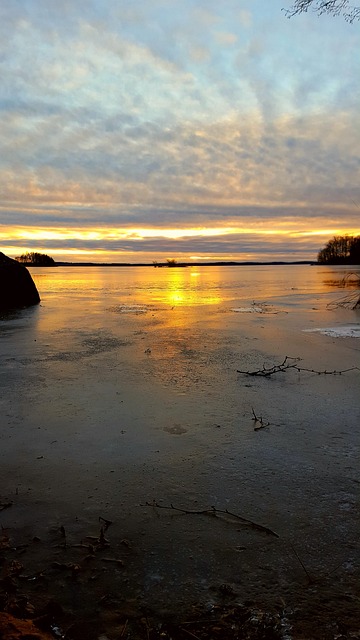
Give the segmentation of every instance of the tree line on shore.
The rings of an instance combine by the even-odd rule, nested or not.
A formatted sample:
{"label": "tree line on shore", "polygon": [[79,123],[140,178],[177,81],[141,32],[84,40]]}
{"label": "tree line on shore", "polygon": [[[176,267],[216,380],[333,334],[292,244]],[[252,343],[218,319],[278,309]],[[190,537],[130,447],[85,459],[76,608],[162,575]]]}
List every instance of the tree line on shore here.
{"label": "tree line on shore", "polygon": [[[317,261],[320,264],[335,264],[360,265],[360,236],[353,236],[345,235],[343,236],[334,236],[334,238],[328,241],[324,248],[318,252]],[[27,266],[55,266],[56,264],[53,258],[45,254],[34,252],[28,252],[16,257],[17,261]],[[166,263],[168,267],[183,266],[183,264],[174,259],[168,259]],[[154,260],[153,264],[156,268],[165,265]]]}
{"label": "tree line on shore", "polygon": [[15,258],[17,261],[26,266],[55,266],[55,262],[53,258],[45,254],[40,253],[36,252],[27,252]]}
{"label": "tree line on shore", "polygon": [[360,236],[352,236],[346,235],[344,236],[334,236],[334,238],[328,241],[324,248],[319,251],[317,261],[321,264],[335,264],[360,265]]}

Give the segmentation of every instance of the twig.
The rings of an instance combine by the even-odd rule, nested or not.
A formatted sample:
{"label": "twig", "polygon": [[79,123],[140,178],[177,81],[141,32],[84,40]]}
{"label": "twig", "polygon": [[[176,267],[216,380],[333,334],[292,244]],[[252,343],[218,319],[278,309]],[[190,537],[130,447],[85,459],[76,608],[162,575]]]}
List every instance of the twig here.
{"label": "twig", "polygon": [[250,376],[269,377],[277,373],[286,371],[290,369],[293,369],[299,372],[307,372],[314,373],[318,375],[341,375],[341,374],[356,370],[360,370],[360,368],[356,366],[342,370],[335,370],[329,371],[325,370],[321,371],[313,369],[301,367],[296,364],[302,359],[286,356],[285,357],[282,363],[277,365],[275,364],[268,368],[263,365],[263,368],[252,371],[237,370],[237,373],[245,374]]}
{"label": "twig", "polygon": [[104,532],[104,527],[101,527],[99,536],[98,543],[100,546],[109,546],[109,540],[105,537]]}
{"label": "twig", "polygon": [[306,368],[294,367],[300,372],[307,372],[314,373],[318,375],[339,375],[355,370],[360,370],[360,368],[355,366],[347,369],[341,370],[334,370],[328,371],[326,370],[320,371],[312,369]]}
{"label": "twig", "polygon": [[[270,424],[270,422],[266,420],[263,419],[262,416],[257,416],[255,413],[254,409],[252,408],[253,417],[252,419],[254,422],[254,429],[255,431],[268,427]],[[258,422],[260,426],[255,426]]]}
{"label": "twig", "polygon": [[65,550],[67,547],[67,541],[66,532],[64,526],[61,526],[60,528],[60,532],[61,536],[64,540],[63,546]]}
{"label": "twig", "polygon": [[1,503],[0,506],[0,511],[4,510],[11,507],[14,504],[11,502],[7,503]]}
{"label": "twig", "polygon": [[104,562],[113,563],[118,564],[118,565],[123,567],[124,566],[124,562],[120,559],[108,557],[103,557],[102,560]]}
{"label": "twig", "polygon": [[120,633],[120,638],[123,638],[125,634],[128,624],[128,619],[127,619],[122,630],[121,635]]}
{"label": "twig", "polygon": [[337,569],[338,569],[342,566],[344,562],[342,560],[342,562],[336,565],[332,570],[328,572],[323,575],[323,578],[327,578],[337,571]]}
{"label": "twig", "polygon": [[315,581],[309,573],[301,559],[298,554],[295,548],[291,542],[288,542],[288,543],[296,557],[304,571],[309,581],[309,584],[313,584]]}
{"label": "twig", "polygon": [[278,365],[273,365],[267,369],[263,364],[263,368],[258,370],[250,371],[237,370],[238,373],[246,374],[252,376],[257,376],[268,377],[276,373],[285,371],[290,368],[297,368],[295,362],[299,362],[300,358],[293,358],[286,356],[285,357],[282,363]]}
{"label": "twig", "polygon": [[112,521],[106,519],[100,516],[99,517],[99,522],[103,522],[104,524],[103,528],[104,532],[107,531],[107,530],[112,523]]}
{"label": "twig", "polygon": [[342,565],[343,561],[335,566],[332,570],[324,572],[317,577],[316,578],[312,577],[301,559],[294,546],[289,540],[287,544],[288,544],[304,571],[308,579],[309,584],[313,584],[318,583],[327,578],[337,571]]}
{"label": "twig", "polygon": [[345,288],[346,287],[353,286],[357,287],[357,291],[347,295],[337,301],[334,301],[327,304],[327,308],[331,309],[344,308],[349,308],[353,310],[360,308],[360,293],[359,289],[360,283],[360,276],[355,272],[349,272],[339,281],[338,286]]}
{"label": "twig", "polygon": [[199,636],[196,635],[190,631],[182,627],[180,627],[181,631],[182,631],[187,634],[191,637],[195,639],[196,640],[200,640]]}
{"label": "twig", "polygon": [[148,619],[146,616],[145,618],[141,619],[141,621],[145,628],[146,632],[146,636],[147,640],[150,640],[150,632],[149,634],[150,629],[151,629],[149,624]]}
{"label": "twig", "polygon": [[158,504],[155,500],[151,503],[147,502],[143,506],[155,507],[161,509],[167,509],[174,510],[181,513],[189,515],[210,515],[216,517],[220,514],[223,515],[227,515],[241,521],[242,524],[249,526],[257,530],[264,532],[277,538],[279,538],[279,535],[271,529],[239,515],[231,512],[227,510],[218,509],[213,506],[202,510],[188,510],[176,507],[174,507],[172,503],[168,506]]}

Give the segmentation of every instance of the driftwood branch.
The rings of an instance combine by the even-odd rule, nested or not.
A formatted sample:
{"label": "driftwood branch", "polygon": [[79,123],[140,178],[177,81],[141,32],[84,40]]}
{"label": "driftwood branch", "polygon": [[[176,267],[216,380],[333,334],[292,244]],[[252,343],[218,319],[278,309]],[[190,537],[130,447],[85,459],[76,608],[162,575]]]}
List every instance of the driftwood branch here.
{"label": "driftwood branch", "polygon": [[273,365],[266,368],[264,364],[262,369],[252,370],[254,371],[237,370],[237,373],[253,376],[265,377],[269,377],[277,373],[281,373],[291,369],[301,372],[305,372],[314,373],[318,375],[341,375],[341,374],[356,370],[360,370],[360,368],[355,366],[342,370],[321,370],[323,371],[302,367],[297,364],[301,359],[287,356],[286,355],[282,363]]}
{"label": "driftwood branch", "polygon": [[239,521],[244,525],[260,531],[264,532],[279,539],[279,535],[271,529],[227,510],[218,509],[213,506],[202,510],[190,510],[174,507],[172,503],[169,506],[161,505],[154,500],[153,502],[146,502],[143,506],[147,506],[160,509],[174,510],[174,511],[189,515],[209,515],[214,517],[218,517],[218,515],[223,515],[232,517]]}

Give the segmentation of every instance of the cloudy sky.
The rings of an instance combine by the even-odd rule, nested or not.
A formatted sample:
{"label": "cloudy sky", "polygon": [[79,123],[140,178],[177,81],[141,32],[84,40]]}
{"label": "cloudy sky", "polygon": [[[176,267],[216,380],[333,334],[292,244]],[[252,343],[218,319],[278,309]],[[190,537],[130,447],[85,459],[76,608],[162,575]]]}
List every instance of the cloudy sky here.
{"label": "cloudy sky", "polygon": [[286,0],[61,0],[0,0],[0,250],[14,257],[26,251],[43,251],[59,260],[80,260],[141,262],[170,258],[224,260],[315,259],[318,250],[335,234],[360,234],[360,23],[348,24],[341,17],[317,16],[312,12],[289,20],[281,9],[292,4]]}

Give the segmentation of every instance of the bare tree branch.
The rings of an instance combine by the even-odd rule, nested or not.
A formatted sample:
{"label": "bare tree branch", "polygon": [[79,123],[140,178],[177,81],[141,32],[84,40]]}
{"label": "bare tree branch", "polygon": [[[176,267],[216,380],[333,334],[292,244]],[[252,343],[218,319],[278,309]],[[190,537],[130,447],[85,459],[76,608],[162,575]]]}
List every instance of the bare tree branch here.
{"label": "bare tree branch", "polygon": [[288,9],[284,9],[285,12],[288,18],[307,12],[310,10],[314,11],[318,15],[327,14],[335,16],[342,15],[347,22],[352,23],[357,20],[360,20],[360,7],[351,5],[349,0],[295,0],[292,6]]}
{"label": "bare tree branch", "polygon": [[297,363],[302,359],[285,356],[283,362],[277,365],[273,365],[267,368],[263,364],[263,368],[251,371],[237,370],[237,373],[245,374],[250,376],[269,377],[277,373],[281,373],[291,369],[293,369],[299,372],[305,372],[314,373],[320,375],[340,375],[352,371],[359,370],[359,367],[352,367],[342,370],[322,370],[322,371],[301,367]]}
{"label": "bare tree branch", "polygon": [[171,504],[167,506],[161,505],[154,500],[152,503],[146,502],[143,506],[147,506],[160,509],[164,509],[173,510],[184,514],[191,515],[208,515],[216,517],[218,514],[223,515],[229,516],[239,521],[244,525],[248,526],[260,531],[264,532],[277,538],[279,538],[279,535],[271,529],[267,527],[254,522],[237,514],[231,512],[227,510],[218,509],[213,506],[202,510],[189,510],[175,507]]}

